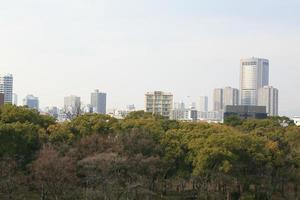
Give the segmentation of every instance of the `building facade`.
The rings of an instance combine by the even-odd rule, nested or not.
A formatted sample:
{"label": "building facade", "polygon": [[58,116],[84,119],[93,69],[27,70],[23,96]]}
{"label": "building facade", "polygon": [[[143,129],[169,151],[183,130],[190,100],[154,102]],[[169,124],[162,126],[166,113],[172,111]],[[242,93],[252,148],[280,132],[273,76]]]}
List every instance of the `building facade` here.
{"label": "building facade", "polygon": [[230,105],[225,107],[224,118],[225,122],[228,117],[235,116],[239,117],[241,119],[263,119],[267,118],[266,106],[247,106],[243,105],[235,106],[230,106]]}
{"label": "building facade", "polygon": [[13,102],[13,76],[10,74],[6,74],[8,75],[0,75],[0,93],[3,93],[4,95],[4,103],[7,104],[12,104]]}
{"label": "building facade", "polygon": [[264,86],[264,87],[259,89],[258,92],[258,105],[261,106],[266,106],[266,110],[269,116],[278,116],[278,97],[279,93],[278,89],[275,88],[271,86]]}
{"label": "building facade", "polygon": [[146,95],[145,93],[145,111],[153,114],[157,114],[170,118],[172,109],[173,107],[173,95],[170,93],[168,93],[160,91],[156,91],[152,92],[148,92]]}
{"label": "building facade", "polygon": [[32,95],[27,95],[23,100],[23,105],[28,107],[29,108],[39,110],[39,98]]}
{"label": "building facade", "polygon": [[94,113],[102,114],[106,114],[106,102],[107,94],[105,93],[99,92],[99,90],[95,90],[92,94],[91,92],[91,104],[93,112]]}
{"label": "building facade", "polygon": [[239,105],[239,90],[235,88],[229,87],[225,87],[223,90],[223,108],[224,108],[228,105]]}
{"label": "building facade", "polygon": [[242,59],[240,62],[240,101],[241,105],[254,105],[254,106],[258,104],[258,90],[263,87],[269,85],[269,61],[266,59],[256,58],[252,58],[246,59]]}
{"label": "building facade", "polygon": [[223,110],[223,89],[221,88],[216,88],[215,90],[214,88],[213,95],[213,111],[215,111],[219,112]]}
{"label": "building facade", "polygon": [[196,110],[200,112],[208,112],[208,97],[206,96],[201,96],[197,98],[196,105]]}
{"label": "building facade", "polygon": [[69,115],[68,118],[73,118],[71,117],[78,116],[80,113],[81,115],[81,98],[77,96],[71,95],[72,96],[68,96],[64,98],[64,112],[68,114],[66,115]]}

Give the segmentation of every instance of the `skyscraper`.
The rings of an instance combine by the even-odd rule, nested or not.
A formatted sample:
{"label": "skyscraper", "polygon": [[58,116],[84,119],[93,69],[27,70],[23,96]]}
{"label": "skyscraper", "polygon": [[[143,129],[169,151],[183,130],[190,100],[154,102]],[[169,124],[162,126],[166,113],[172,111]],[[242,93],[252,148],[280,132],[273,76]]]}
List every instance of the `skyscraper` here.
{"label": "skyscraper", "polygon": [[268,85],[269,83],[269,62],[267,59],[253,58],[255,57],[247,59],[242,59],[240,63],[240,95],[240,99],[241,105],[257,105],[258,101],[258,90],[263,87]]}
{"label": "skyscraper", "polygon": [[259,89],[258,94],[258,105],[261,106],[266,106],[267,112],[269,116],[278,116],[278,93],[279,93],[278,89],[275,88],[271,86],[264,86],[264,87]]}
{"label": "skyscraper", "polygon": [[239,90],[235,88],[229,87],[225,87],[223,90],[223,108],[224,108],[228,105],[239,105]]}
{"label": "skyscraper", "polygon": [[91,105],[94,113],[105,114],[106,114],[106,95],[107,97],[106,93],[102,93],[98,91],[100,90],[96,90],[92,93],[91,94]]}
{"label": "skyscraper", "polygon": [[213,97],[213,109],[214,111],[218,111],[218,112],[223,110],[223,89],[221,88],[216,88],[215,90],[214,88]]}
{"label": "skyscraper", "polygon": [[39,101],[38,97],[36,97],[32,95],[27,95],[23,100],[23,105],[28,107],[29,108],[39,110]]}
{"label": "skyscraper", "polygon": [[154,92],[149,92],[146,94],[145,95],[145,111],[148,112],[155,114],[158,114],[170,118],[171,113],[173,106],[173,95],[170,93],[168,93],[160,91],[156,91]]}
{"label": "skyscraper", "polygon": [[196,105],[196,110],[200,112],[208,112],[208,97],[206,96],[201,96],[197,98]]}
{"label": "skyscraper", "polygon": [[10,74],[6,74],[8,75],[0,75],[0,93],[3,93],[4,95],[4,103],[7,104],[12,104],[12,100],[13,96],[12,97],[13,91],[13,76]]}
{"label": "skyscraper", "polygon": [[81,114],[81,101],[80,97],[79,97],[72,95],[71,96],[65,97],[64,100],[64,110],[69,116],[67,117],[71,118],[75,116],[79,116],[77,115]]}

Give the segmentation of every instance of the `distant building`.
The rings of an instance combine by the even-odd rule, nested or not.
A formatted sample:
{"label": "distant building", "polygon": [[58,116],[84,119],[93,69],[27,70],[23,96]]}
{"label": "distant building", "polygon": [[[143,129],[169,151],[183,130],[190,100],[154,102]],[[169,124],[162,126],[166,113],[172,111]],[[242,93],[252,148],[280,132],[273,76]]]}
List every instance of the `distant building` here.
{"label": "distant building", "polygon": [[127,107],[127,111],[134,112],[132,111],[136,111],[135,105],[133,104],[129,105],[127,105],[126,109]]}
{"label": "distant building", "polygon": [[239,105],[239,90],[235,88],[230,87],[226,87],[224,88],[220,88],[214,89],[213,98],[213,102],[214,108],[213,106],[213,111],[218,112],[223,112],[225,108],[225,106],[230,105]]}
{"label": "distant building", "polygon": [[72,95],[70,96],[68,96],[64,98],[64,108],[65,114],[66,112],[68,116],[69,114],[69,118],[71,118],[75,116],[79,116],[77,115],[81,114],[81,101],[80,97]]}
{"label": "distant building", "polygon": [[201,96],[197,98],[196,105],[196,110],[199,112],[208,112],[208,97],[206,96]]}
{"label": "distant building", "polygon": [[13,94],[12,104],[17,106],[18,104],[18,95],[14,93]]}
{"label": "distant building", "polygon": [[240,99],[241,105],[252,105],[254,106],[258,104],[258,90],[269,84],[269,61],[266,59],[256,58],[252,58],[246,59],[242,59],[240,63]]}
{"label": "distant building", "polygon": [[223,89],[221,88],[216,88],[215,90],[214,88],[213,97],[213,111],[215,111],[219,112],[223,110]]}
{"label": "distant building", "polygon": [[292,119],[297,126],[300,126],[300,116],[296,116],[292,118]]}
{"label": "distant building", "polygon": [[0,106],[4,105],[4,93],[0,93]]}
{"label": "distant building", "polygon": [[28,107],[29,108],[39,110],[39,101],[38,97],[36,97],[32,95],[27,95],[23,100],[23,105]]}
{"label": "distant building", "polygon": [[47,114],[55,118],[56,119],[57,119],[59,114],[60,110],[58,107],[52,106],[54,107],[47,107],[43,109],[42,110],[42,114],[45,113],[43,114]]}
{"label": "distant building", "polygon": [[279,92],[278,89],[275,88],[271,86],[264,86],[264,87],[259,89],[258,92],[258,105],[261,106],[266,106],[267,112],[269,116],[278,116],[278,96]]}
{"label": "distant building", "polygon": [[174,109],[178,109],[176,110],[181,109],[185,109],[185,103],[183,102],[175,102],[173,108]]}
{"label": "distant building", "polygon": [[4,103],[7,104],[12,104],[13,94],[13,76],[10,74],[6,74],[8,75],[0,75],[0,93],[3,93],[4,95]]}
{"label": "distant building", "polygon": [[228,105],[235,105],[233,106],[239,105],[239,90],[235,88],[229,87],[225,87],[223,90],[223,108],[224,108]]}
{"label": "distant building", "polygon": [[225,119],[231,116],[236,116],[242,119],[263,119],[267,118],[266,106],[250,106],[240,105],[238,106],[226,106],[224,114],[224,121]]}
{"label": "distant building", "polygon": [[93,112],[96,113],[102,114],[106,114],[106,101],[107,95],[106,93],[102,93],[98,91],[100,90],[96,90],[92,93],[91,94],[91,105],[93,109]]}
{"label": "distant building", "polygon": [[186,121],[197,121],[198,116],[197,112],[198,111],[192,108],[187,108],[189,109],[184,108],[182,109],[173,109],[171,112],[170,120],[171,118],[171,120]]}
{"label": "distant building", "polygon": [[170,93],[168,93],[160,91],[157,91],[153,92],[149,92],[146,94],[145,95],[145,111],[153,114],[157,114],[170,118],[172,109],[173,107],[173,95]]}

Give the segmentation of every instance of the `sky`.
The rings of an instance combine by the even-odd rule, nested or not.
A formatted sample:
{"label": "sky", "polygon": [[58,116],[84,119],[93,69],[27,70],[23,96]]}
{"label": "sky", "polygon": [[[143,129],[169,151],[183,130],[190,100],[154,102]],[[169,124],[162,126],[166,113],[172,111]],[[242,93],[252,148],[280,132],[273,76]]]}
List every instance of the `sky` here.
{"label": "sky", "polygon": [[239,59],[253,56],[270,59],[270,84],[280,90],[279,111],[281,115],[300,115],[300,12],[300,0],[157,0],[4,0],[0,0],[0,73],[10,73],[14,75],[14,91],[19,97],[19,104],[28,93],[39,97],[41,106],[63,106],[63,96],[74,95],[81,96],[84,103],[89,103],[90,94],[95,88],[107,93],[108,108],[124,108],[129,104],[134,104],[142,110],[144,103],[144,95],[147,91],[160,90],[174,93],[175,101],[192,101],[199,96],[208,95],[211,107],[213,88],[226,86],[239,87]]}

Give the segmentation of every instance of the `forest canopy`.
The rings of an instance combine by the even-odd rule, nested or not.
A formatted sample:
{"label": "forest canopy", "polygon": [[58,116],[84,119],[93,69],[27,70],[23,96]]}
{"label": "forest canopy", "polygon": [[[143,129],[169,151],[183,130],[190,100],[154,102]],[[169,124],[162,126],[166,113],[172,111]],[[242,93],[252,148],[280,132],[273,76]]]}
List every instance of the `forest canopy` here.
{"label": "forest canopy", "polygon": [[231,199],[300,199],[299,189],[300,177],[300,128],[294,125],[292,121],[285,117],[278,117],[261,120],[241,120],[234,118],[229,119],[223,124],[210,124],[202,122],[182,122],[169,120],[165,118],[140,111],[131,113],[125,119],[119,120],[106,115],[86,114],[78,117],[68,122],[58,123],[54,119],[24,107],[5,105],[0,108],[0,199],[34,199],[49,200],[66,199],[91,200],[96,199],[111,200],[120,199]]}

